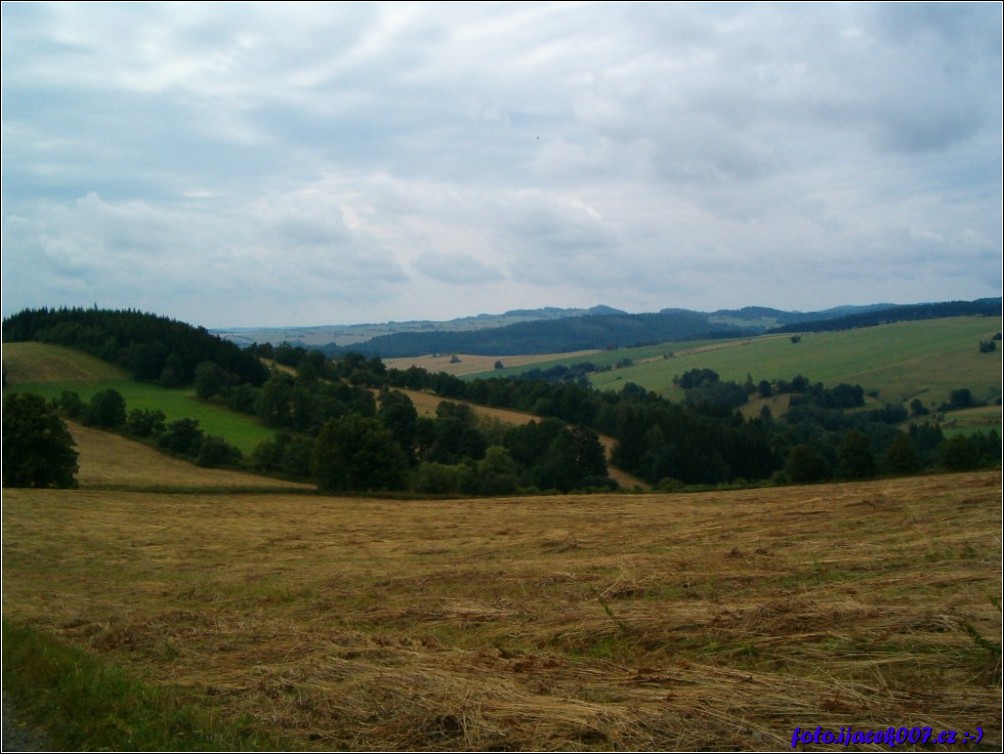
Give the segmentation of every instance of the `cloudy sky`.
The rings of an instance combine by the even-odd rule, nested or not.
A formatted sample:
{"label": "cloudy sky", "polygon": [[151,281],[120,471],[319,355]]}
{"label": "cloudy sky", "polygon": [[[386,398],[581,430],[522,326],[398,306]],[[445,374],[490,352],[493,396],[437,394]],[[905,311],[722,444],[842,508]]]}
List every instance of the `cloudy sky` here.
{"label": "cloudy sky", "polygon": [[26,307],[72,305],[141,309],[209,327],[340,324],[454,317],[528,307],[608,305],[636,312],[682,307],[706,311],[752,305],[802,310],[879,302],[912,303],[1002,295],[1002,4],[428,3],[4,3],[2,7],[2,304],[4,316]]}

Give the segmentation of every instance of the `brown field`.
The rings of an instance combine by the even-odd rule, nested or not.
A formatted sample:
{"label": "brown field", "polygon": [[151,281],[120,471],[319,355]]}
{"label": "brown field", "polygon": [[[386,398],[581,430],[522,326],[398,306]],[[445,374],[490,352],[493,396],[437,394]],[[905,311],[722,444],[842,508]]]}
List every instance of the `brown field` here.
{"label": "brown field", "polygon": [[[180,494],[115,490],[3,490],[3,617],[50,631],[132,669],[151,682],[175,685],[221,716],[251,715],[304,748],[382,750],[790,749],[793,728],[870,729],[919,726],[984,732],[983,749],[1001,744],[1001,474],[994,471],[849,484],[673,495],[618,495],[437,501],[403,501],[239,492]],[[115,481],[107,460],[91,455],[80,470],[105,484]]]}
{"label": "brown field", "polygon": [[493,371],[496,361],[501,360],[506,367],[519,367],[553,360],[557,358],[565,358],[572,359],[597,353],[596,349],[584,351],[556,354],[499,356],[486,356],[467,354],[455,354],[461,361],[451,364],[454,354],[440,354],[417,357],[406,357],[383,359],[384,363],[390,368],[404,370],[414,366],[424,369],[434,374],[442,372],[456,376],[461,376]]}

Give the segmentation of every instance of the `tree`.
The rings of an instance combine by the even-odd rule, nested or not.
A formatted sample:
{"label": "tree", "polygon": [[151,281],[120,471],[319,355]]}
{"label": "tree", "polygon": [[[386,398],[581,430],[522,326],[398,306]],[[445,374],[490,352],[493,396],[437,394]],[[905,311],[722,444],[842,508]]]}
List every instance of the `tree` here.
{"label": "tree", "polygon": [[939,449],[941,464],[947,469],[953,471],[968,471],[978,468],[980,464],[980,458],[978,450],[970,439],[964,435],[956,435],[943,441]]}
{"label": "tree", "polygon": [[791,450],[786,467],[786,471],[791,481],[795,483],[807,483],[825,480],[829,477],[829,472],[825,458],[814,446],[806,444],[795,445]]}
{"label": "tree", "polygon": [[203,361],[196,367],[194,377],[194,385],[196,394],[200,399],[207,400],[220,393],[227,387],[238,383],[240,378],[211,361]]}
{"label": "tree", "polygon": [[838,457],[837,472],[840,477],[846,479],[863,479],[875,476],[876,470],[875,460],[872,452],[870,439],[860,431],[852,430],[845,434],[838,451]]}
{"label": "tree", "polygon": [[166,428],[166,417],[162,410],[156,409],[134,409],[129,411],[126,426],[127,432],[136,437],[149,437],[162,434]]}
{"label": "tree", "polygon": [[910,474],[916,472],[919,467],[919,457],[913,442],[908,434],[900,433],[887,450],[885,458],[885,465],[892,472],[898,474]]}
{"label": "tree", "polygon": [[414,446],[416,441],[418,428],[418,412],[410,398],[405,394],[398,391],[384,391],[381,397],[379,410],[377,416],[383,427],[390,431],[401,448],[406,453],[410,462],[414,461]]}
{"label": "tree", "polygon": [[3,401],[2,487],[75,487],[78,454],[73,448],[75,444],[64,421],[52,410],[40,396],[26,393],[5,395]]}
{"label": "tree", "polygon": [[314,477],[321,489],[331,491],[354,491],[400,489],[409,465],[407,456],[397,443],[392,433],[386,429],[374,418],[352,414],[328,421],[321,429],[315,442],[311,464]]}

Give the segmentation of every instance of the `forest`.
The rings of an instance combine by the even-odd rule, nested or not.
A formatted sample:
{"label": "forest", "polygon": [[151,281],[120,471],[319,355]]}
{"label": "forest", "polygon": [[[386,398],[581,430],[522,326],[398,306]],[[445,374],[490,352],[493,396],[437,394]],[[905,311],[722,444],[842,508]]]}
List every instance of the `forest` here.
{"label": "forest", "polygon": [[[164,422],[155,410],[130,410],[107,394],[87,405],[70,392],[54,403],[65,416],[125,432],[204,465],[241,466],[334,491],[408,490],[422,494],[496,495],[522,492],[614,489],[599,435],[615,439],[609,462],[657,489],[759,483],[782,484],[909,474],[937,468],[964,470],[999,464],[1001,447],[996,431],[946,437],[923,405],[867,405],[863,389],[856,385],[825,386],[800,374],[784,380],[737,383],[722,380],[712,369],[693,370],[678,377],[687,399],[677,404],[629,382],[618,392],[592,389],[573,369],[536,370],[528,376],[467,380],[418,368],[390,369],[378,358],[350,352],[337,358],[297,346],[256,344],[244,351],[199,329],[151,315],[93,310],[26,311],[3,323],[4,340],[35,339],[77,347],[131,369],[136,378],[172,387],[189,383],[200,398],[255,417],[277,432],[245,458],[222,438],[204,436],[195,421]],[[752,396],[788,395],[786,412],[776,417],[766,408],[751,419],[737,411]],[[518,410],[541,418],[522,426],[506,425],[479,415],[469,404]],[[403,390],[428,392],[442,399],[434,417],[422,417]],[[971,397],[959,390],[950,409],[971,405]],[[898,426],[912,414],[915,421],[906,432]]]}

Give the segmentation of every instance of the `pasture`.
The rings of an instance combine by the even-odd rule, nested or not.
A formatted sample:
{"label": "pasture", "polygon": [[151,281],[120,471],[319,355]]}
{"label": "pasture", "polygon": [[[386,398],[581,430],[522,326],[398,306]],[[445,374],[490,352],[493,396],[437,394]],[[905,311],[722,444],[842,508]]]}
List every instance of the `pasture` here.
{"label": "pasture", "polygon": [[[181,494],[162,488],[3,491],[4,620],[51,634],[190,701],[217,719],[252,718],[297,748],[323,750],[789,749],[794,727],[868,730],[898,726],[984,731],[982,750],[1001,744],[1001,475],[995,471],[847,484],[701,493],[408,501],[235,491],[221,478],[218,490]],[[81,478],[110,482],[107,456],[81,453]]]}
{"label": "pasture", "polygon": [[200,401],[192,388],[165,389],[154,384],[134,381],[126,372],[101,360],[70,348],[48,344],[27,342],[23,343],[4,343],[3,348],[3,363],[7,373],[7,389],[38,394],[48,400],[58,398],[64,390],[76,392],[86,404],[94,394],[109,388],[117,390],[125,399],[127,409],[163,410],[168,422],[184,418],[196,419],[205,434],[221,436],[247,455],[260,443],[273,437],[274,431],[254,418],[215,404]]}
{"label": "pasture", "polygon": [[[919,398],[925,405],[936,406],[948,401],[951,390],[967,386],[977,399],[991,402],[1001,395],[1001,350],[988,354],[979,353],[978,344],[1001,330],[1001,320],[976,316],[907,322],[843,331],[802,334],[800,342],[792,344],[790,335],[772,335],[732,340],[669,343],[593,354],[557,356],[534,363],[537,368],[588,361],[600,366],[613,366],[628,358],[634,365],[597,373],[589,378],[598,389],[618,390],[630,381],[674,400],[683,400],[683,391],[673,385],[673,379],[691,369],[711,368],[724,379],[743,383],[749,374],[755,382],[791,379],[798,374],[831,387],[842,382],[861,385],[868,392],[875,391],[882,402],[899,403]],[[504,370],[503,374],[525,371],[515,368]]]}

